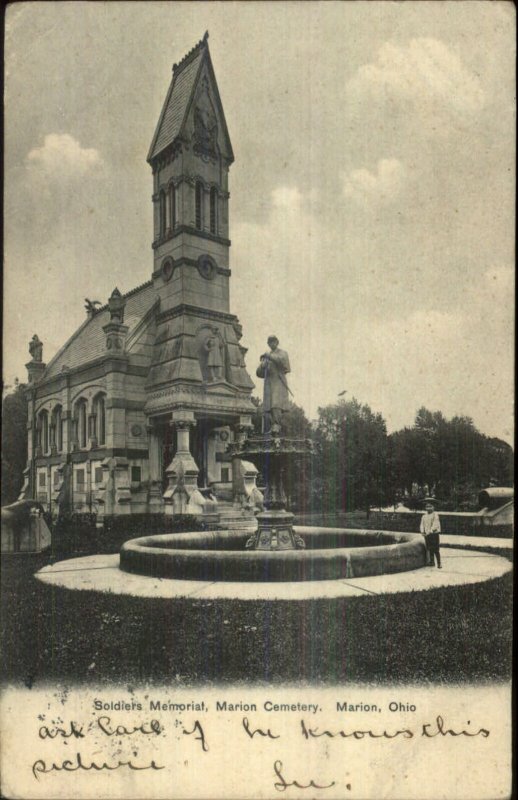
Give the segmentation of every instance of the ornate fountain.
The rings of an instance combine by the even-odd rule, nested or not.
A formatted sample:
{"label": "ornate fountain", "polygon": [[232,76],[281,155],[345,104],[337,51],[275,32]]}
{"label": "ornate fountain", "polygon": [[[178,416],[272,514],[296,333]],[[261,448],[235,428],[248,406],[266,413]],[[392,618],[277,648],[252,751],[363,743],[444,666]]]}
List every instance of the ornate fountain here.
{"label": "ornate fountain", "polygon": [[126,542],[120,551],[120,568],[126,571],[167,578],[207,581],[241,582],[336,580],[412,570],[426,565],[426,550],[422,536],[414,534],[322,528],[304,528],[301,532],[293,529],[294,515],[286,510],[285,476],[311,454],[311,440],[287,436],[283,431],[283,414],[290,409],[289,390],[285,375],[290,371],[288,353],[279,349],[277,337],[271,336],[268,340],[270,351],[262,356],[256,375],[264,380],[263,416],[262,433],[243,437],[230,446],[231,455],[254,462],[262,474],[266,487],[263,509],[257,515],[258,529],[251,535],[233,531],[212,531],[177,534],[152,535]]}
{"label": "ornate fountain", "polygon": [[264,380],[263,413],[263,434],[248,437],[231,446],[231,454],[240,458],[252,461],[262,473],[266,486],[264,498],[264,510],[257,515],[258,529],[246,542],[246,548],[252,550],[270,551],[303,549],[305,545],[303,538],[293,531],[293,515],[286,510],[285,474],[287,470],[293,470],[297,462],[311,454],[311,441],[307,439],[287,437],[282,434],[283,414],[290,409],[289,396],[290,392],[285,375],[291,370],[287,352],[280,349],[278,337],[272,335],[268,339],[269,352],[262,354],[256,375]]}

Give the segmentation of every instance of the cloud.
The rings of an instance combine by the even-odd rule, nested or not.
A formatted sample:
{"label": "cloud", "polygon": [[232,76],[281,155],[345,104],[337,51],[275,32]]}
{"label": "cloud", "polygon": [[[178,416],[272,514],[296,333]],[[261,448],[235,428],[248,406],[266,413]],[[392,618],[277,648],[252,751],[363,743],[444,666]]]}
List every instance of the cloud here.
{"label": "cloud", "polygon": [[[293,185],[280,185],[271,192],[268,217],[262,223],[238,222],[233,227],[232,270],[232,309],[244,325],[244,345],[249,347],[246,362],[260,396],[262,383],[253,377],[268,334],[275,332],[290,355],[292,370],[289,383],[297,401],[314,418],[317,408],[335,400],[337,392],[345,386],[350,393],[383,413],[390,431],[411,424],[419,405],[441,410],[445,415],[470,414],[483,432],[509,437],[512,429],[511,326],[508,308],[512,309],[513,270],[504,262],[470,271],[433,253],[429,260],[414,247],[409,266],[405,259],[407,246],[392,248],[392,236],[377,238],[377,226],[355,228],[345,225],[333,225],[321,218],[310,194]],[[371,170],[352,170],[344,179],[356,199],[368,200],[390,187],[397,191],[406,173],[398,160],[385,158]],[[448,301],[455,287],[462,288],[461,301],[452,304]]]}
{"label": "cloud", "polygon": [[26,159],[29,164],[47,175],[53,175],[62,174],[83,176],[98,168],[103,162],[98,150],[91,148],[83,148],[75,138],[68,134],[59,134],[53,133],[45,136],[44,143],[42,147],[32,149],[27,155]]}
{"label": "cloud", "polygon": [[363,204],[389,202],[397,197],[400,191],[404,177],[404,167],[398,159],[382,159],[378,161],[376,171],[372,172],[364,168],[352,170],[348,175],[343,175],[343,192],[346,197],[352,198],[356,203]]}
{"label": "cloud", "polygon": [[300,209],[302,203],[303,197],[298,187],[286,186],[279,186],[274,189],[271,194],[273,206],[277,208],[283,208],[296,211]]}
{"label": "cloud", "polygon": [[463,116],[477,114],[485,105],[485,95],[479,78],[464,65],[459,56],[439,40],[432,38],[414,38],[406,45],[397,45],[388,41],[379,48],[376,61],[361,66],[348,84],[348,91],[353,93],[377,95],[383,102],[391,98],[412,104],[426,115],[439,113],[441,109]]}

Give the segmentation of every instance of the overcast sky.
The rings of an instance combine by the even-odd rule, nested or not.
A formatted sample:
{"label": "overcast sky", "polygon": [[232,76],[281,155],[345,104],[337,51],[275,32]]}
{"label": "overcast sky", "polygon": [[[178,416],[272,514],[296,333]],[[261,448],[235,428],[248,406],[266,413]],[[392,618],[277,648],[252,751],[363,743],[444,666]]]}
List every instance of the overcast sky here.
{"label": "overcast sky", "polygon": [[243,323],[248,368],[253,376],[268,335],[276,332],[291,361],[290,386],[310,418],[344,390],[383,414],[391,431],[411,424],[420,405],[451,415],[468,414],[483,432],[512,441],[513,407],[514,184],[515,13],[511,2],[197,3],[62,3],[19,3],[8,8],[6,42],[6,200],[4,380],[25,379],[28,341],[35,332],[43,341],[46,362],[84,320],[84,297],[105,301],[116,284],[124,292],[149,279],[152,271],[152,178],[146,155],[171,77],[171,68],[209,29],[209,45],[236,159],[231,169],[231,309]]}

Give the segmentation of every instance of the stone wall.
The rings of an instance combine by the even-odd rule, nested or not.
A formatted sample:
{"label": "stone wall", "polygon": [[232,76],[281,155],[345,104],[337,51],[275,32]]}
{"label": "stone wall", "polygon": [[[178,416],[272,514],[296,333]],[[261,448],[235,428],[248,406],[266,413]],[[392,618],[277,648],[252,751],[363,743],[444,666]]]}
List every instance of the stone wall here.
{"label": "stone wall", "polygon": [[[477,513],[455,513],[439,512],[442,533],[450,535],[504,537],[511,537],[513,533],[513,524],[496,524]],[[371,523],[382,530],[410,532],[419,532],[420,523],[423,512],[372,512],[371,517]]]}

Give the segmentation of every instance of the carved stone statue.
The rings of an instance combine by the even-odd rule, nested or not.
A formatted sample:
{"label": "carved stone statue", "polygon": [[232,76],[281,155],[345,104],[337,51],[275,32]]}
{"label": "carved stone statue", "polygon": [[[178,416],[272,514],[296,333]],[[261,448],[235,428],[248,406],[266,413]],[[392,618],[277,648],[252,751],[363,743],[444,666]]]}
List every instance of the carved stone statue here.
{"label": "carved stone statue", "polygon": [[97,306],[101,306],[101,302],[97,300],[90,300],[89,298],[85,298],[85,308],[89,316],[93,316],[98,311]]}
{"label": "carved stone statue", "polygon": [[204,79],[202,90],[198,97],[194,112],[194,140],[195,148],[205,153],[214,154],[217,152],[217,141],[218,131],[217,120],[213,105],[210,96],[207,82]]}
{"label": "carved stone statue", "polygon": [[265,425],[265,432],[280,433],[283,415],[290,407],[289,394],[291,394],[285,375],[290,371],[289,355],[278,347],[279,341],[276,336],[270,336],[267,341],[271,351],[262,355],[256,372],[257,376],[264,379],[264,386],[263,405]]}
{"label": "carved stone statue", "polygon": [[32,358],[33,362],[42,363],[42,358],[43,344],[35,333],[32,338],[29,344],[29,352]]}
{"label": "carved stone statue", "polygon": [[222,344],[218,335],[217,329],[214,329],[206,339],[204,345],[207,355],[207,376],[210,383],[221,379],[222,375],[223,361],[221,350]]}

